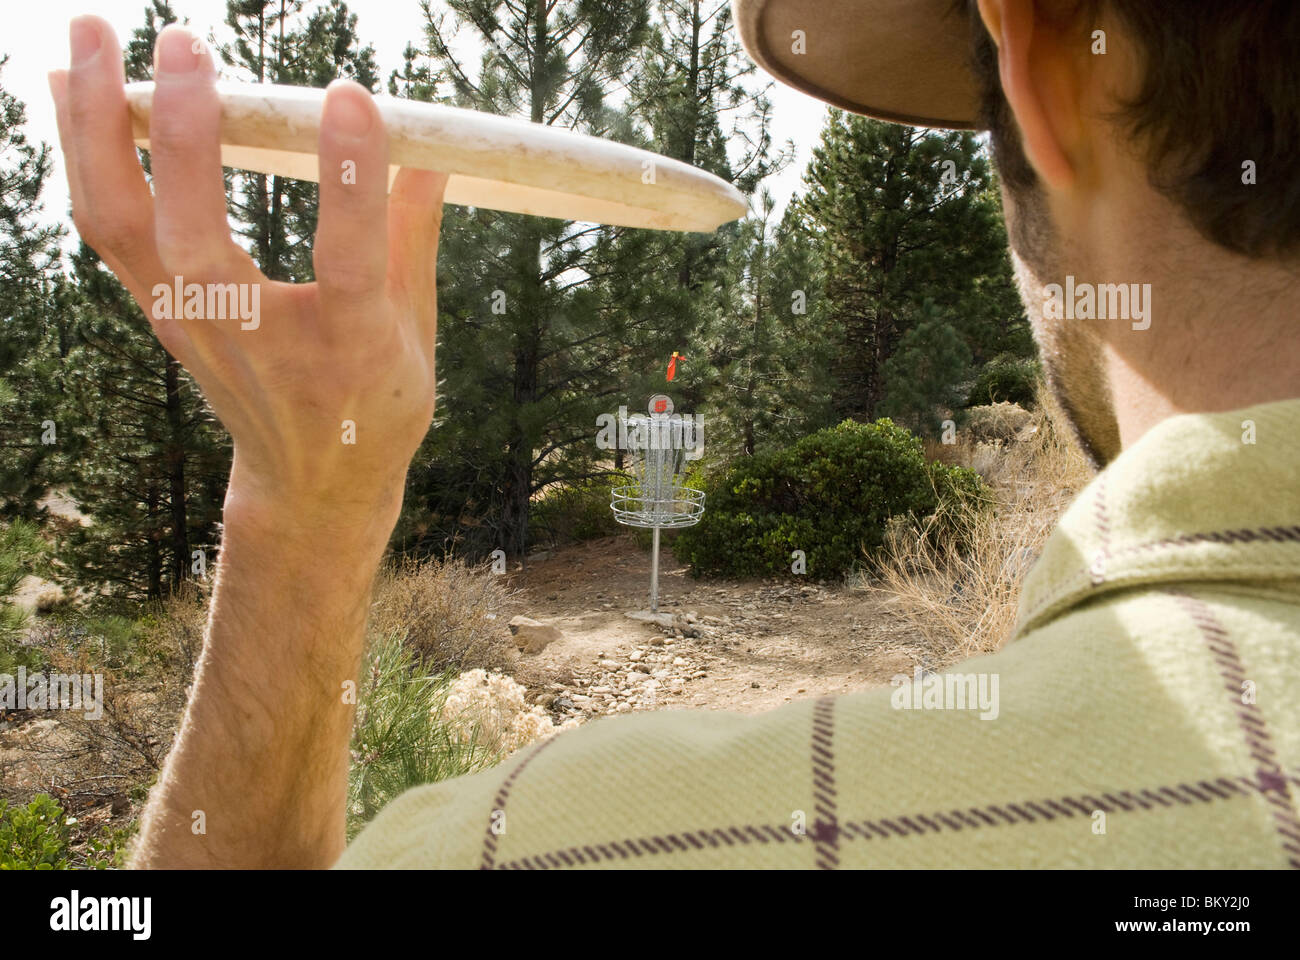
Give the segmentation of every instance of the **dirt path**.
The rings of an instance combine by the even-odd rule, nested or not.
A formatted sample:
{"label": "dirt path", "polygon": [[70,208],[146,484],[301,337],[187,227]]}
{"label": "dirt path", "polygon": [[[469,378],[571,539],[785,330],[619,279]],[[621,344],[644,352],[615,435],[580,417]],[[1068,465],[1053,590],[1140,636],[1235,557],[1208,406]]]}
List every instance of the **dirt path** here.
{"label": "dirt path", "polygon": [[800,581],[752,582],[692,580],[667,548],[661,554],[660,611],[675,616],[677,631],[631,619],[625,613],[648,607],[649,554],[627,536],[592,541],[537,558],[511,577],[522,614],[559,628],[565,636],[538,654],[522,658],[521,677],[541,691],[537,698],[560,717],[688,706],[758,713],[792,700],[888,684],[890,677],[926,663],[926,649],[912,638],[879,595],[864,591]]}

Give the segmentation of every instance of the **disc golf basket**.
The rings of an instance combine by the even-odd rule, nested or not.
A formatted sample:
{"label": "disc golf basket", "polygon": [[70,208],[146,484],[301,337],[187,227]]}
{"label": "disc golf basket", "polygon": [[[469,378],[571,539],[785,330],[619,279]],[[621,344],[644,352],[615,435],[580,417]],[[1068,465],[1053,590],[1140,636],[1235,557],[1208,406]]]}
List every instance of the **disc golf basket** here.
{"label": "disc golf basket", "polygon": [[612,488],[611,507],[618,523],[632,527],[649,529],[653,531],[650,588],[650,612],[658,613],[658,576],[660,533],[661,529],[686,527],[698,523],[704,511],[705,492],[685,486],[681,481],[687,451],[699,444],[700,427],[695,419],[672,413],[671,401],[662,395],[651,399],[649,414],[628,416],[622,419],[620,433],[626,440],[626,448],[635,483]]}

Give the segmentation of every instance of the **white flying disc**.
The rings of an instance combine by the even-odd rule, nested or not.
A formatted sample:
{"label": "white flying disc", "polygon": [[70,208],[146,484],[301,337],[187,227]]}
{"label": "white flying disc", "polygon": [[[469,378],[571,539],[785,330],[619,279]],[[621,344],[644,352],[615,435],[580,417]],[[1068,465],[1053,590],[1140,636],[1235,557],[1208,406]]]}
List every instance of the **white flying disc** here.
{"label": "white flying disc", "polygon": [[[476,111],[381,96],[375,97],[387,129],[393,174],[401,166],[448,172],[446,202],[538,216],[653,229],[708,232],[747,213],[743,194],[722,179],[681,162],[640,149],[564,129]],[[318,182],[318,135],[325,90],[277,85],[218,82],[222,110],[222,162],[227,167]],[[129,83],[126,88],[136,145],[147,149],[154,83]]]}

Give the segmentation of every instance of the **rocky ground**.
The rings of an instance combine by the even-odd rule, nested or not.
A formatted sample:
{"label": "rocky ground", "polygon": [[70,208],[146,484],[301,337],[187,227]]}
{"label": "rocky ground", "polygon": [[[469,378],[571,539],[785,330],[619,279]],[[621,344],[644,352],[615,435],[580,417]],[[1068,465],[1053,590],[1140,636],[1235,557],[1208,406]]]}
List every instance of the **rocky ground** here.
{"label": "rocky ground", "polygon": [[686,707],[758,712],[798,699],[886,685],[893,675],[934,663],[936,654],[911,635],[876,592],[791,578],[783,582],[694,581],[666,548],[661,557],[659,618],[648,618],[649,555],[629,536],[597,540],[532,559],[512,576],[512,587],[519,591],[519,608],[528,618],[558,629],[560,637],[537,653],[523,656],[519,677],[532,687],[535,701],[549,707],[557,720],[633,711]]}

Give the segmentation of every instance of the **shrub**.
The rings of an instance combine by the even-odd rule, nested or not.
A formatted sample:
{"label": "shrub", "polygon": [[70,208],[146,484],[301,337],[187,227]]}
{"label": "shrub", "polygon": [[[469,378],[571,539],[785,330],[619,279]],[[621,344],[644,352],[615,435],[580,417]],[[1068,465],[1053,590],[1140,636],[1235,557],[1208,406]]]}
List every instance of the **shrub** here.
{"label": "shrub", "polygon": [[24,647],[20,641],[30,619],[25,609],[10,603],[20,583],[28,575],[46,570],[48,552],[36,526],[25,521],[18,520],[8,524],[0,525],[0,673],[14,673],[20,665],[32,669],[40,669],[42,665],[37,654]]}
{"label": "shrub", "polygon": [[439,719],[455,676],[452,672],[430,675],[421,669],[417,654],[397,635],[377,636],[368,653],[368,673],[363,675],[352,741],[347,826],[349,840],[385,805],[406,790],[419,785],[436,782],[493,766],[501,757],[480,743],[475,731]]}
{"label": "shrub", "polygon": [[68,865],[67,855],[71,832],[61,807],[47,794],[38,794],[28,805],[10,808],[7,801],[0,800],[0,870],[37,870],[66,869]]}
{"label": "shrub", "polygon": [[982,518],[995,504],[993,493],[976,471],[964,466],[930,462],[928,466],[930,478],[935,494],[935,506],[929,516],[909,516],[910,528],[915,536],[925,538],[933,548],[965,553],[971,548]]}
{"label": "shrub", "polygon": [[153,667],[164,669],[185,683],[189,683],[203,647],[208,615],[206,586],[212,582],[210,578],[202,584],[188,579],[165,600],[153,607],[140,621],[140,640],[135,651],[135,659],[143,670]]}
{"label": "shrub", "polygon": [[88,853],[85,864],[88,869],[119,869],[125,866],[131,842],[138,827],[138,821],[133,821],[125,827],[114,828],[107,825],[102,826],[98,834],[89,837],[86,844]]}
{"label": "shrub", "polygon": [[1026,408],[1035,405],[1041,369],[1036,359],[1019,357],[1012,354],[999,354],[987,363],[979,372],[967,400],[968,406],[978,406],[1003,402],[1014,403]]}
{"label": "shrub", "polygon": [[[990,473],[991,489],[975,498],[958,493],[922,524],[919,537],[911,525],[895,527],[870,573],[858,582],[863,589],[880,590],[891,598],[891,610],[900,615],[935,658],[932,668],[999,649],[1010,637],[1016,620],[1020,585],[1063,510],[1091,478],[1091,471],[1077,449],[1056,430],[1043,408],[1033,412],[1034,432],[1031,441],[1002,448],[996,471]],[[952,477],[960,488],[972,483],[967,472]],[[931,526],[949,528],[933,532]],[[954,538],[952,528],[962,531]],[[975,451],[990,449],[982,444]],[[991,510],[985,498],[993,499]]]}
{"label": "shrub", "polygon": [[1029,411],[1015,403],[1007,402],[995,403],[968,408],[965,427],[968,437],[974,442],[1005,442],[1015,439],[1018,433],[1032,422],[1033,418]]}
{"label": "shrub", "polygon": [[813,433],[787,448],[746,458],[708,484],[705,514],[699,524],[680,533],[673,547],[676,557],[689,564],[694,575],[707,573],[738,577],[784,574],[791,570],[793,550],[805,551],[808,575],[825,578],[842,575],[881,547],[888,522],[895,517],[923,517],[932,513],[942,493],[977,483],[968,472],[950,473],[946,467],[927,465],[919,439],[885,418],[869,424],[847,420],[837,426]]}
{"label": "shrub", "polygon": [[617,476],[606,478],[595,478],[551,488],[530,508],[530,541],[557,545],[569,542],[579,542],[620,533],[622,529],[614,519],[610,504],[612,487],[632,482],[628,476]]}
{"label": "shrub", "polygon": [[372,638],[396,636],[412,650],[425,672],[433,675],[449,669],[459,671],[476,667],[499,669],[513,666],[519,654],[502,615],[511,597],[500,577],[494,576],[486,565],[474,566],[454,557],[420,562],[405,560],[383,572],[378,580],[370,622]]}
{"label": "shrub", "polygon": [[66,674],[102,674],[102,716],[87,718],[82,711],[67,711],[60,720],[78,771],[136,776],[161,769],[180,722],[202,644],[207,615],[206,599],[200,584],[186,584],[168,599],[150,604],[139,620],[131,621],[116,615],[71,616],[65,614],[43,621],[34,634],[49,669]]}

